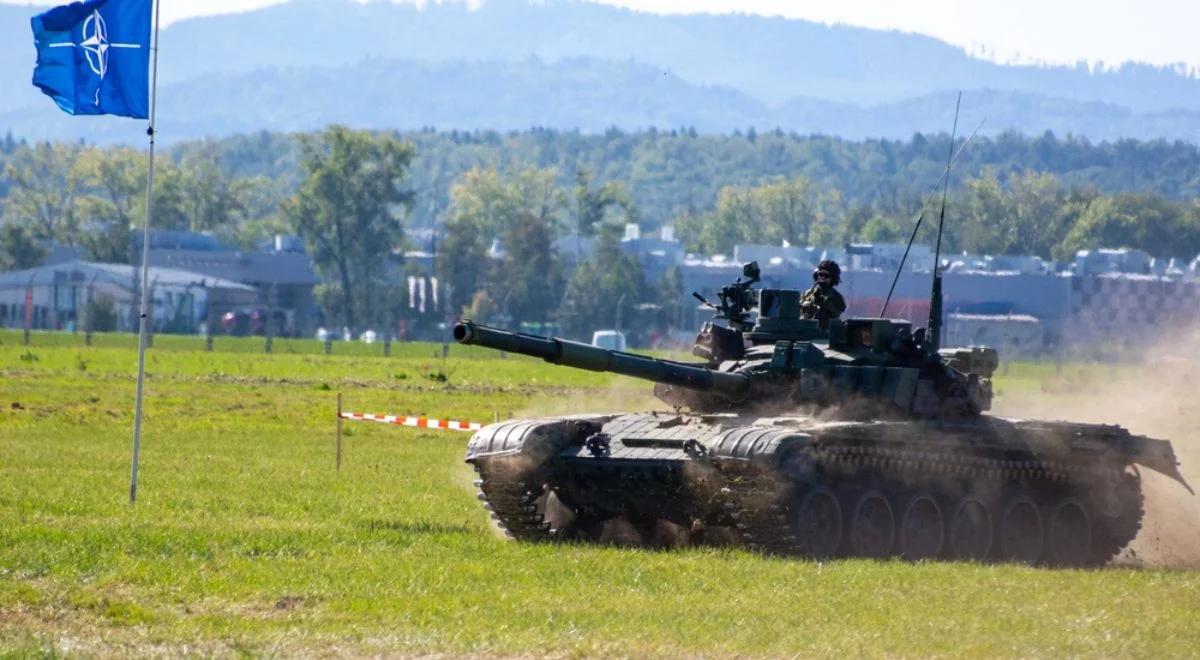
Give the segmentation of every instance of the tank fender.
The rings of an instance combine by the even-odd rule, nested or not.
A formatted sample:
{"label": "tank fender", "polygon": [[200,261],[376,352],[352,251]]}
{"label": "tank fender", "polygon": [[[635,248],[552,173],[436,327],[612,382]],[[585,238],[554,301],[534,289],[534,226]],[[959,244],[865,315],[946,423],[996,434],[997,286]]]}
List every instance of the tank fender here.
{"label": "tank fender", "polygon": [[1170,442],[1139,436],[1131,436],[1127,441],[1134,462],[1158,472],[1177,481],[1194,495],[1196,493],[1179,470],[1179,463]]}
{"label": "tank fender", "polygon": [[[1127,429],[1115,425],[1036,421],[994,419],[994,423],[1009,424],[1025,434],[1032,450],[1040,455],[1064,461],[1074,452],[1085,452],[1093,455],[1109,453],[1124,464],[1134,463],[1158,472],[1177,481],[1190,492],[1195,493],[1180,471],[1178,460],[1170,442],[1133,434]],[[1005,428],[998,427],[1000,434],[1005,435]]]}
{"label": "tank fender", "polygon": [[708,448],[711,457],[746,461],[769,468],[778,468],[787,457],[797,449],[814,445],[814,439],[811,435],[797,432],[793,429],[786,429],[757,426],[732,428],[716,437]]}
{"label": "tank fender", "polygon": [[606,422],[614,416],[575,416],[526,420],[510,420],[489,425],[475,433],[470,440],[464,461],[469,462],[483,458],[520,455],[528,457],[539,463],[549,458],[568,446],[583,444],[587,437],[599,431]]}

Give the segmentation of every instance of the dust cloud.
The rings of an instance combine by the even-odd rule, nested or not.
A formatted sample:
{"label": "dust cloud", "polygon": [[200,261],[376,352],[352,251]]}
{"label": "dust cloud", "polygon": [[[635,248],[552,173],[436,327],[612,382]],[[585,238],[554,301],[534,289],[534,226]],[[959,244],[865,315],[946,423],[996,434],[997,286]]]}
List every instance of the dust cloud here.
{"label": "dust cloud", "polygon": [[[1193,330],[1157,343],[1139,363],[1069,365],[1030,388],[1005,387],[1002,380],[993,412],[1002,416],[1123,425],[1134,433],[1170,441],[1180,462],[1180,471],[1193,489],[1200,487],[1200,334]],[[1175,480],[1144,467],[1139,469],[1145,501],[1145,515],[1140,533],[1116,560],[1116,564],[1151,567],[1200,568],[1200,496],[1194,495]]]}
{"label": "dust cloud", "polygon": [[523,418],[595,413],[604,414],[631,412],[672,411],[671,407],[653,396],[653,383],[629,379],[617,379],[609,388],[589,389],[537,396],[525,407],[513,415],[518,418]]}

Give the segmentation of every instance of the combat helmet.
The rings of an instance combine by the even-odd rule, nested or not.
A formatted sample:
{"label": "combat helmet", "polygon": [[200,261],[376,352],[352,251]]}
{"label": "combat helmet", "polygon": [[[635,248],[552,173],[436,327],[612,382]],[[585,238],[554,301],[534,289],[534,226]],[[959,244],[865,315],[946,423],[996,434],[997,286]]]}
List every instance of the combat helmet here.
{"label": "combat helmet", "polygon": [[815,283],[817,279],[817,274],[823,271],[829,274],[831,278],[831,285],[834,286],[840,284],[840,267],[835,260],[826,259],[821,261],[811,274]]}

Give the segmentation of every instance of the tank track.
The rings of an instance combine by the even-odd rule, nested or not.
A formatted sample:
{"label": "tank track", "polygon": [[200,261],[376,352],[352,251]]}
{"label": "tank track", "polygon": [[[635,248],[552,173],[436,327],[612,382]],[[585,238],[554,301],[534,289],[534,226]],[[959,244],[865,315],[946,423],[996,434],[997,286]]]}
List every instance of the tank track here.
{"label": "tank track", "polygon": [[538,503],[544,494],[542,480],[536,470],[522,470],[515,461],[509,462],[502,459],[493,459],[474,462],[474,467],[479,478],[474,485],[479,489],[477,497],[481,500],[495,522],[508,536],[517,540],[529,542],[546,541],[554,538],[554,531],[545,519],[545,511]]}
{"label": "tank track", "polygon": [[[1085,564],[1098,565],[1107,562],[1136,536],[1144,510],[1138,476],[1113,468],[1060,461],[1008,460],[916,449],[864,446],[832,445],[816,448],[811,455],[821,479],[807,488],[826,486],[837,488],[856,483],[858,492],[867,489],[862,484],[871,484],[896,501],[907,492],[926,490],[939,495],[937,484],[957,480],[983,486],[978,490],[998,492],[1018,490],[1040,503],[1057,494],[1075,493],[1086,500],[1092,513],[1092,553]],[[722,490],[721,508],[751,549],[787,555],[808,555],[788,514],[798,491],[804,489],[777,471],[741,461],[714,461],[730,484]],[[852,554],[846,541],[838,555]]]}
{"label": "tank track", "polygon": [[[775,555],[812,556],[791,519],[798,494],[824,485],[848,497],[873,487],[898,504],[909,494],[922,491],[933,493],[950,506],[953,499],[966,492],[969,483],[975,492],[990,493],[997,508],[1005,494],[1020,493],[1041,505],[1072,493],[1087,503],[1093,536],[1091,556],[1079,565],[1101,565],[1116,555],[1138,532],[1143,511],[1139,477],[1113,467],[1058,461],[1013,460],[918,448],[828,444],[812,447],[802,452],[817,476],[802,484],[785,461],[778,470],[765,463],[718,456],[709,459],[722,484],[704,505],[710,512],[705,524],[729,526],[750,549]],[[502,458],[473,461],[477,475],[478,496],[499,527],[511,538],[527,542],[555,541],[566,537],[550,525],[544,507],[547,486],[543,466],[521,468],[518,461]],[[854,555],[845,531],[840,548],[832,556]],[[986,561],[999,559],[994,546]],[[843,518],[848,515],[848,502],[842,502]],[[900,511],[892,516],[898,528]],[[959,491],[946,492],[951,484]]]}
{"label": "tank track", "polygon": [[717,459],[714,463],[725,477],[727,485],[721,488],[715,500],[720,512],[718,522],[723,522],[737,530],[737,534],[750,549],[777,554],[797,554],[801,551],[795,531],[791,527],[786,514],[787,485],[777,472],[741,462]]}

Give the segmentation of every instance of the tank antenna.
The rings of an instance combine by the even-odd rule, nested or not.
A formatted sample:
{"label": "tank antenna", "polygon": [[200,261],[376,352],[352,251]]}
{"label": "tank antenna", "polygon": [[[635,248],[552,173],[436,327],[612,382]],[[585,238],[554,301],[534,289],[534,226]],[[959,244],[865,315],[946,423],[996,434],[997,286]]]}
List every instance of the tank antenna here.
{"label": "tank antenna", "polygon": [[947,168],[943,180],[942,200],[939,215],[939,222],[936,242],[929,318],[927,325],[927,349],[930,354],[936,354],[940,346],[942,307],[942,281],[940,267],[940,249],[943,233],[949,181],[950,165],[953,159],[954,143],[962,94],[961,90],[957,97],[954,123],[952,129]]}
{"label": "tank antenna", "polygon": [[[981,120],[965,141],[953,155],[942,175],[934,185],[925,199],[915,219],[914,227],[886,298],[878,317],[884,318],[892,296],[922,221],[926,210],[932,201],[934,195],[938,192],[938,188],[949,175],[950,168],[972,141],[985,122],[986,118]],[[953,137],[951,143],[953,146]]]}

